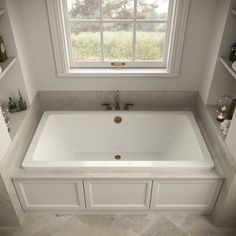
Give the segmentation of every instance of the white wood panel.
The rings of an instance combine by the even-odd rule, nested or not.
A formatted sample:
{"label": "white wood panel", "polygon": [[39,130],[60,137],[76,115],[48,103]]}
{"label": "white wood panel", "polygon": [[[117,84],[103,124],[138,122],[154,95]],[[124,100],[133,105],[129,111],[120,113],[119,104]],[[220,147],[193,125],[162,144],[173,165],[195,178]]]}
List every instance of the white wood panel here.
{"label": "white wood panel", "polygon": [[229,131],[228,133],[225,141],[231,154],[235,161],[236,159],[236,111],[232,119],[230,126]]}
{"label": "white wood panel", "polygon": [[151,189],[152,185],[152,181],[130,181],[126,180],[122,181],[117,180],[117,181],[110,180],[104,181],[96,180],[94,181],[84,181],[85,192],[87,207],[87,209],[96,210],[103,210],[126,209],[130,210],[135,209],[149,209]]}
{"label": "white wood panel", "polygon": [[151,209],[176,210],[174,209],[187,210],[211,210],[214,205],[220,189],[222,182],[221,180],[205,180],[203,181],[154,181],[153,186],[151,205]]}
{"label": "white wood panel", "polygon": [[85,209],[84,193],[82,181],[58,181],[42,180],[44,181],[38,180],[15,180],[14,183],[22,206],[24,210],[72,210]]}
{"label": "white wood panel", "polygon": [[2,160],[10,144],[11,140],[9,134],[7,130],[6,124],[2,113],[1,108],[0,109],[0,161]]}

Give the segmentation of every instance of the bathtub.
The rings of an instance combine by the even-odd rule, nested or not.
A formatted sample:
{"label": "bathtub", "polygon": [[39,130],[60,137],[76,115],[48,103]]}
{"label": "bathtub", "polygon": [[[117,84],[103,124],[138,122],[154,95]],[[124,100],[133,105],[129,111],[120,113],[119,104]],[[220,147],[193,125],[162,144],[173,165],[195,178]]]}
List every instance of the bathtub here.
{"label": "bathtub", "polygon": [[42,117],[22,164],[23,168],[35,170],[36,168],[43,169],[53,168],[57,169],[78,168],[81,170],[105,170],[129,170],[150,169],[155,170],[161,168],[183,168],[212,169],[214,165],[194,117],[192,113],[183,111],[179,112],[165,111],[146,112],[124,111],[101,111],[89,112],[81,111],[69,112],[65,111],[61,112],[45,112]]}

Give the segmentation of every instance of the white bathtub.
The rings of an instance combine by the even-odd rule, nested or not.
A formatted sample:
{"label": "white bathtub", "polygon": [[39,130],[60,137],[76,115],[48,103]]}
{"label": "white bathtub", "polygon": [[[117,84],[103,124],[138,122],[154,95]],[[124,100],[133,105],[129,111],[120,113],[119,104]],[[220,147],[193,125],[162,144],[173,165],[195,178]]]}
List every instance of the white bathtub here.
{"label": "white bathtub", "polygon": [[[83,169],[90,168],[98,169],[100,168],[126,170],[130,168],[134,169],[147,168],[153,169],[158,168],[195,168],[210,169],[214,166],[207,148],[193,115],[191,112],[122,112],[97,111],[95,112],[45,112],[41,120],[22,164],[22,168],[33,169],[38,168],[42,169],[53,168],[59,169],[72,168],[79,168]],[[121,116],[122,120],[121,124],[116,124],[113,119],[117,116]],[[121,159],[117,160],[113,157],[120,155]]]}

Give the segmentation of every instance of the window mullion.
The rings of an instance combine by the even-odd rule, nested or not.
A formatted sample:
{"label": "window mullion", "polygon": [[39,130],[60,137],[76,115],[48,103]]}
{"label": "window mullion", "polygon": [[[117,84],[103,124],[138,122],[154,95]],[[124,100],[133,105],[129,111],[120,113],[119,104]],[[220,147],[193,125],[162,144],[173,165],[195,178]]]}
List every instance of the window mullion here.
{"label": "window mullion", "polygon": [[[131,23],[135,20],[133,19],[103,19],[102,17],[102,21],[105,23]],[[152,19],[148,20],[150,19],[136,19],[136,22],[141,23],[164,23],[168,22],[168,19],[164,20]],[[100,20],[100,16],[98,19],[68,19],[69,21],[73,23],[73,22],[78,23],[97,23],[98,20]]]}
{"label": "window mullion", "polygon": [[134,0],[134,14],[133,18],[134,16],[133,23],[133,49],[132,62],[135,62],[136,52],[136,20],[137,4],[137,0]]}
{"label": "window mullion", "polygon": [[100,0],[100,20],[99,18],[100,24],[100,35],[101,51],[101,59],[103,63],[104,61],[104,53],[103,40],[104,42],[103,37],[103,22],[102,7],[102,0]]}

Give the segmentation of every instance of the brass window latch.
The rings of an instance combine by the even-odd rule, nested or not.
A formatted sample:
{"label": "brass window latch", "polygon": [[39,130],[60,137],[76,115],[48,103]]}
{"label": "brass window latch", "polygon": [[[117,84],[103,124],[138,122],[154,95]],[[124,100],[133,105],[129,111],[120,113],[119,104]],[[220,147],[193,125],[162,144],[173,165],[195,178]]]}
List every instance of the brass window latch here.
{"label": "brass window latch", "polygon": [[114,67],[122,67],[126,65],[126,63],[122,62],[111,62],[111,64],[110,65]]}

